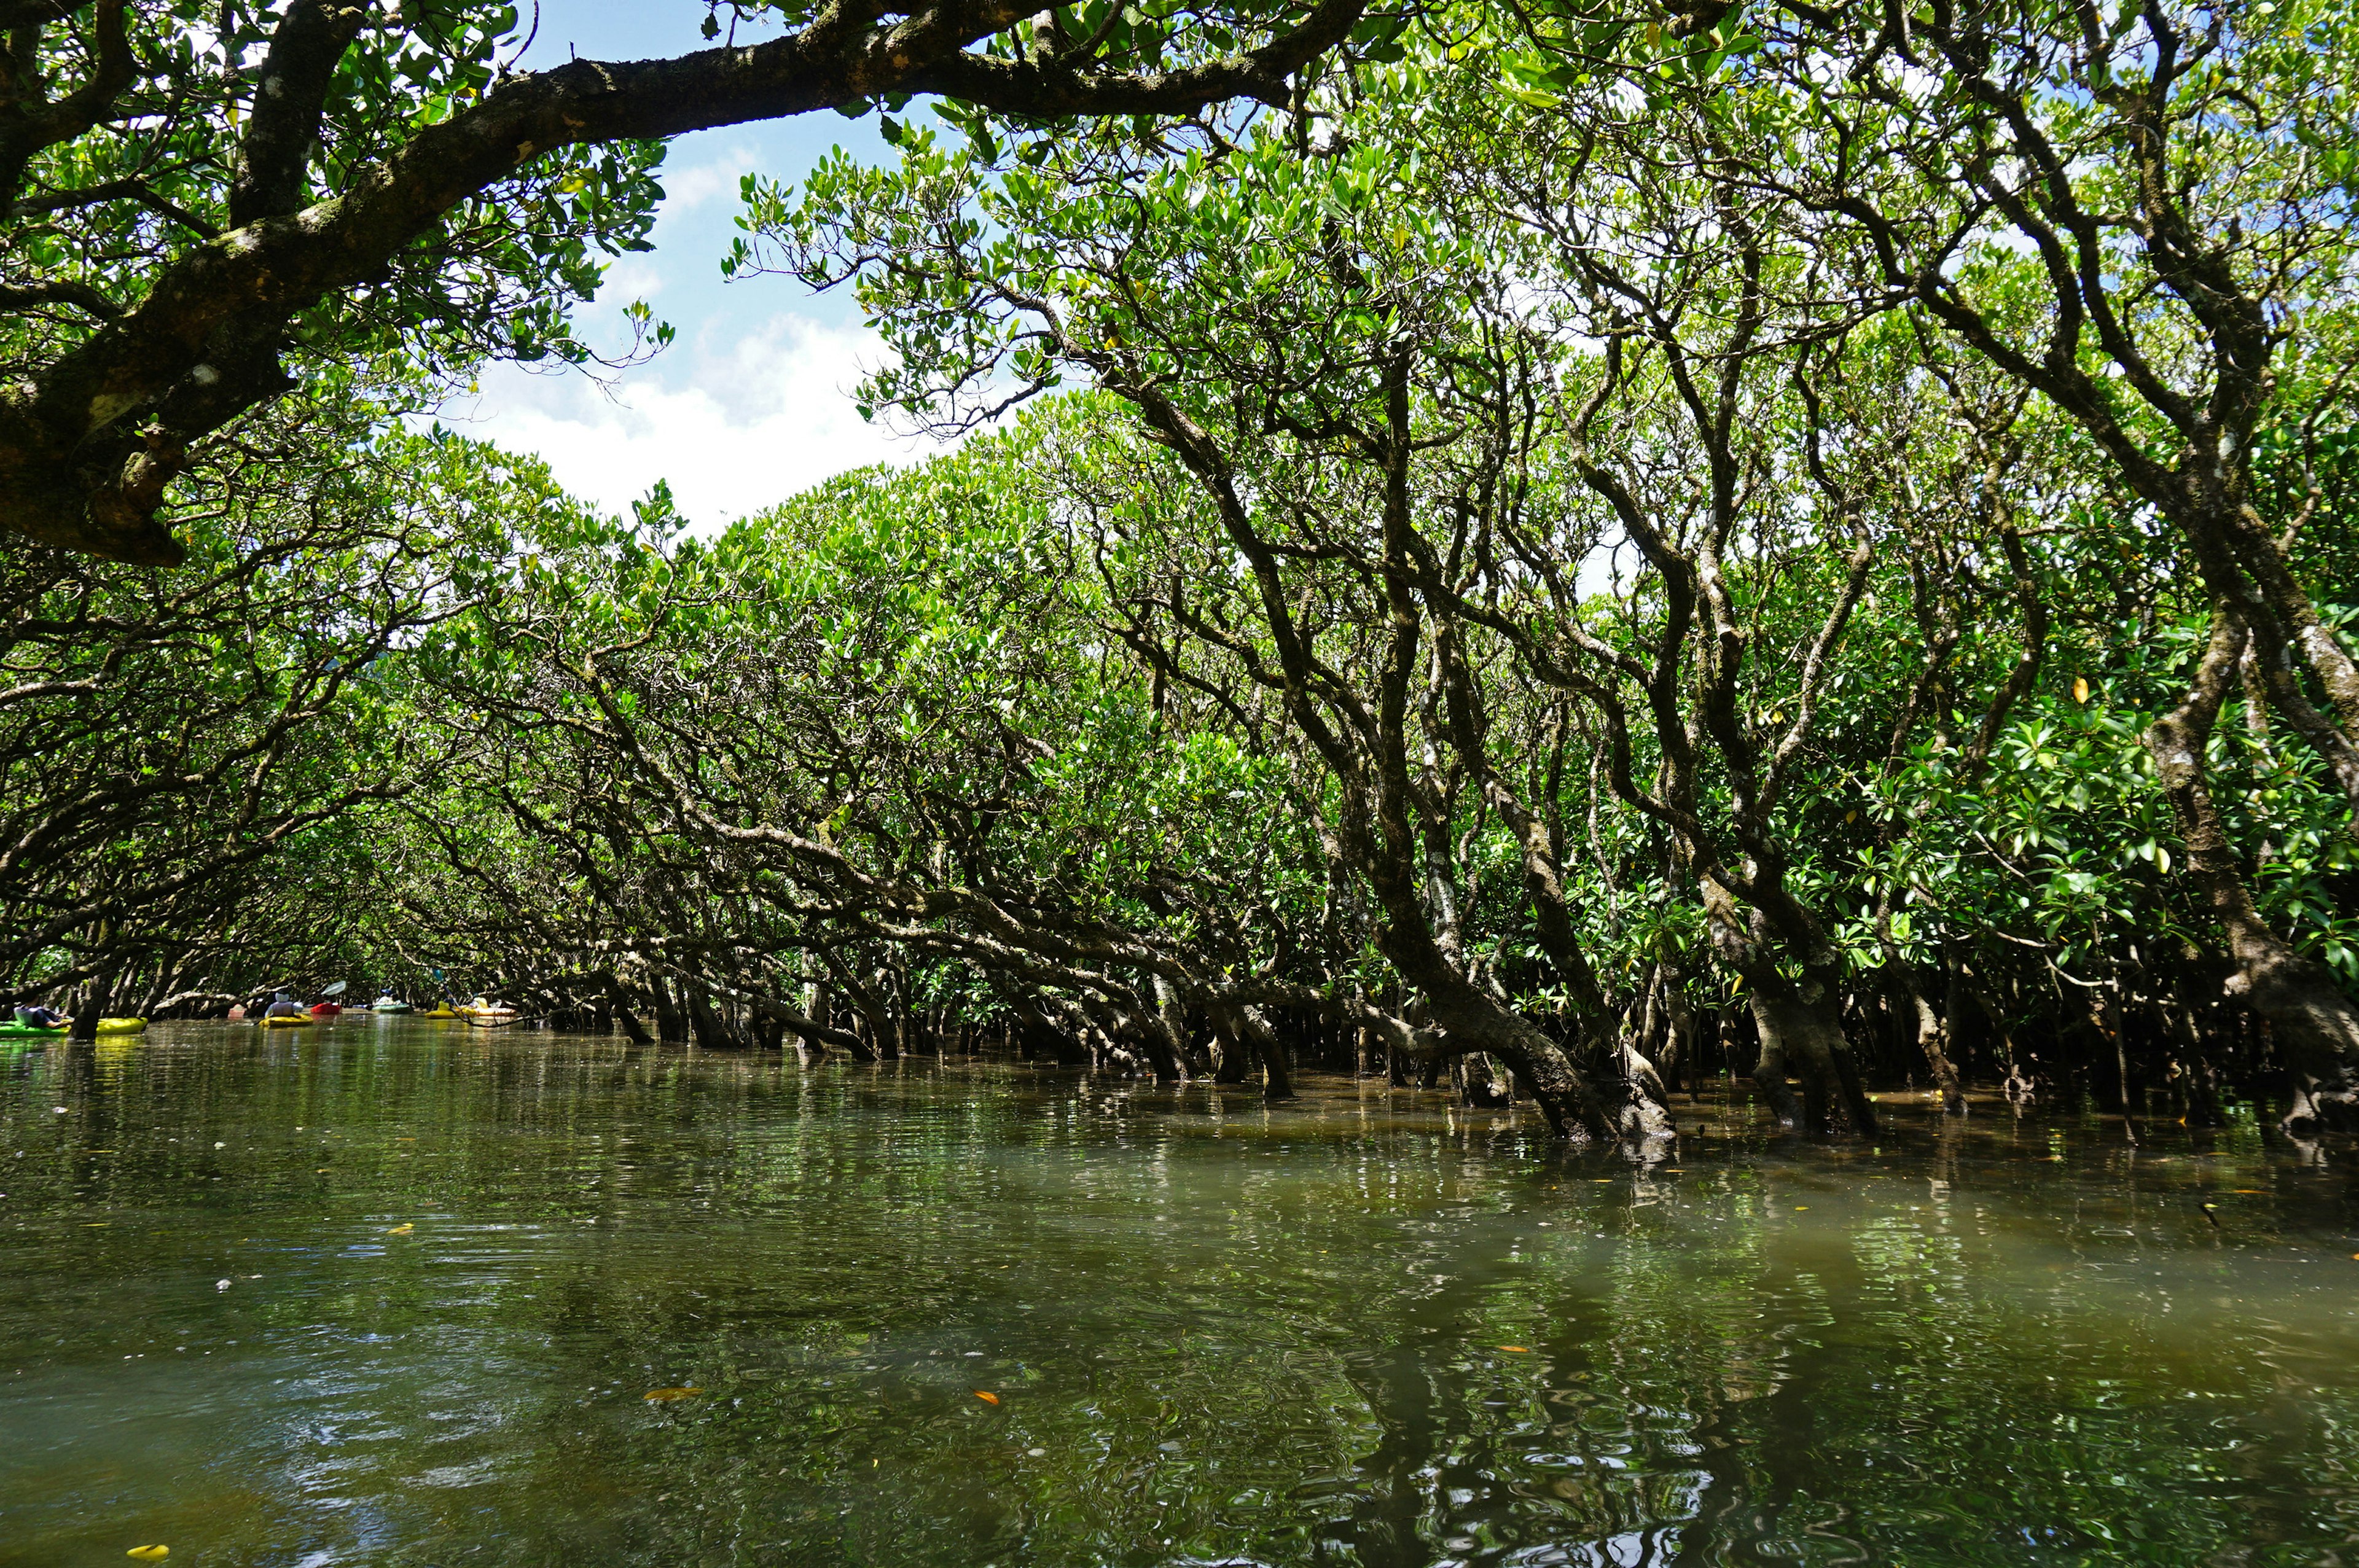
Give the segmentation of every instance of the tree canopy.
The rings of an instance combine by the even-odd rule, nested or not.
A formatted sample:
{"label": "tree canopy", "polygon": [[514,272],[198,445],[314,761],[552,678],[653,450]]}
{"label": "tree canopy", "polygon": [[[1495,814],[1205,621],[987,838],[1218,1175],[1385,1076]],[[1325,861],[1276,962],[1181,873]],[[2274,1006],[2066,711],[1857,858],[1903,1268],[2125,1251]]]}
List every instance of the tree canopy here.
{"label": "tree canopy", "polygon": [[1234,96],[1282,102],[1295,73],[1361,24],[1360,0],[1308,6],[1086,5],[1031,13],[989,5],[741,0],[701,6],[713,48],[671,59],[570,62],[538,73],[513,68],[525,39],[517,6],[456,0],[131,5],[129,0],[29,0],[0,10],[0,195],[9,203],[0,273],[7,377],[0,395],[0,525],[15,535],[132,563],[177,563],[182,548],[157,514],[200,446],[268,400],[310,379],[446,368],[490,354],[581,356],[567,308],[596,289],[603,255],[643,246],[658,199],[661,138],[690,130],[940,93],[984,115],[1054,124],[1095,114],[1184,114]]}
{"label": "tree canopy", "polygon": [[[687,531],[660,490],[625,520],[571,502],[538,467],[439,432],[360,442],[370,460],[187,470],[219,508],[192,535],[219,590],[50,552],[24,581],[12,653],[27,816],[0,890],[31,936],[5,957],[16,994],[136,989],[152,1006],[355,965],[418,990],[458,982],[635,1036],[875,1055],[986,1044],[1177,1079],[1341,1066],[1529,1100],[1567,1138],[1658,1141],[1701,1074],[1737,1071],[1781,1122],[1824,1134],[1875,1132],[1881,1087],[1922,1080],[1956,1111],[1974,1081],[2200,1119],[2261,1092],[2304,1137],[2359,1116],[2359,751],[2344,585],[2354,550],[2348,18],[2331,7],[1821,11],[1794,3],[1658,17],[1438,7],[1289,59],[1281,92],[1228,86],[1098,119],[962,86],[933,121],[893,119],[884,168],[836,156],[796,187],[754,179],[730,271],[853,291],[894,352],[860,395],[871,415],[969,436],[930,463],[849,474],[713,535]],[[377,426],[369,386],[324,377],[236,427],[334,452]],[[204,660],[219,709],[131,784],[119,736],[147,729],[235,608],[248,640]],[[298,866],[336,878],[308,947],[269,896],[203,902]],[[262,610],[284,562],[341,583],[332,609]],[[958,57],[1030,76],[1050,13]],[[1245,35],[1192,13],[1154,48],[1229,60]],[[60,705],[95,691],[121,716],[59,739]],[[565,352],[561,309],[517,329]],[[452,330],[438,353],[510,351]]]}

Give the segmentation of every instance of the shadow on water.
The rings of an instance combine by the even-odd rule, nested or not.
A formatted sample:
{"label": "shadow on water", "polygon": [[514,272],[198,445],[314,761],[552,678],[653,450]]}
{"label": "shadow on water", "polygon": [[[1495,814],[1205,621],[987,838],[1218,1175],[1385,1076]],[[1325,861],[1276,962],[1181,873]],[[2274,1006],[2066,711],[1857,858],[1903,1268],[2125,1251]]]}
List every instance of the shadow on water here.
{"label": "shadow on water", "polygon": [[118,1564],[130,1545],[168,1542],[173,1564],[1130,1564],[2340,1563],[2359,1541],[2359,1242],[2345,1161],[2264,1138],[2256,1120],[2204,1135],[2080,1119],[1940,1120],[1902,1103],[1881,1145],[1823,1150],[1769,1140],[1737,1110],[1694,1107],[1675,1160],[1550,1151],[1527,1121],[1372,1083],[1313,1082],[1299,1103],[931,1060],[862,1070],[364,1016],[288,1039],[195,1024],[92,1047],[49,1043],[0,1059],[0,1564]]}

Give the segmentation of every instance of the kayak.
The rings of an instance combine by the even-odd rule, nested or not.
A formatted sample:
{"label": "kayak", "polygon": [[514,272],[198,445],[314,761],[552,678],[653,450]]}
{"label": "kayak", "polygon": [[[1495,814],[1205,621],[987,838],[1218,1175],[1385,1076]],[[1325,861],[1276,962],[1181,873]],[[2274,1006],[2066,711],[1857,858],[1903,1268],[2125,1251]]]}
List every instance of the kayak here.
{"label": "kayak", "polygon": [[[54,1027],[29,1026],[13,1021],[0,1024],[0,1038],[67,1037],[71,1032],[71,1023],[62,1023]],[[102,1034],[120,1034],[138,1033],[146,1029],[148,1022],[144,1018],[102,1018],[97,1024],[97,1032]]]}
{"label": "kayak", "polygon": [[[0,1035],[67,1035],[73,1031],[73,1023],[60,1023],[55,1028],[41,1028],[36,1023],[17,1023],[12,1018],[5,1023],[0,1023]],[[147,1019],[99,1019],[99,1032],[103,1035],[135,1035],[147,1026]]]}
{"label": "kayak", "polygon": [[513,1009],[481,1009],[471,1011],[467,1015],[467,1022],[478,1027],[499,1027],[514,1024],[517,1020],[518,1015]]}
{"label": "kayak", "polygon": [[445,1007],[427,1011],[416,1013],[415,1016],[429,1019],[448,1019],[459,1016],[453,1010]]}
{"label": "kayak", "polygon": [[396,1000],[382,1000],[372,1004],[371,1011],[385,1014],[406,1013],[411,1011],[410,1003]]}
{"label": "kayak", "polygon": [[311,1026],[318,1021],[307,1014],[267,1016],[256,1022],[266,1028]]}
{"label": "kayak", "polygon": [[342,1010],[339,1003],[324,1001],[313,1005],[310,1011],[311,1015],[316,1018],[332,1018],[339,1015]]}

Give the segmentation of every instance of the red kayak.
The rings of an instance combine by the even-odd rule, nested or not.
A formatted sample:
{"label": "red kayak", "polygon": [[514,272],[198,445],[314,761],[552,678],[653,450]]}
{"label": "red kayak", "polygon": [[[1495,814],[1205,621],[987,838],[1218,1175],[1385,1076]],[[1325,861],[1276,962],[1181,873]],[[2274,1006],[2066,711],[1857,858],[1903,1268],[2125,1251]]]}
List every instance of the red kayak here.
{"label": "red kayak", "polygon": [[323,1001],[312,1005],[309,1011],[312,1017],[332,1017],[339,1015],[342,1011],[341,1003]]}

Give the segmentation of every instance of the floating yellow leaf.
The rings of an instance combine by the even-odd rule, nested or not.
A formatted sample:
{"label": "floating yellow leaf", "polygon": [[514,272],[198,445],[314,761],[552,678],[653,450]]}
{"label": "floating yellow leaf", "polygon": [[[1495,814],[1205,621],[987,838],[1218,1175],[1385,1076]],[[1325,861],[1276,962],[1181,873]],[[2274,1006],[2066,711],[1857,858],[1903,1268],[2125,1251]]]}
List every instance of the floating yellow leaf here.
{"label": "floating yellow leaf", "polygon": [[2072,684],[2072,695],[2076,703],[2085,704],[2089,699],[2092,689],[2087,678],[2076,676]]}
{"label": "floating yellow leaf", "polygon": [[161,1544],[136,1546],[127,1550],[126,1556],[146,1562],[160,1561],[168,1554],[168,1547]]}
{"label": "floating yellow leaf", "polygon": [[704,1390],[700,1387],[672,1387],[647,1391],[643,1397],[647,1401],[667,1402],[701,1395]]}
{"label": "floating yellow leaf", "polygon": [[990,1404],[996,1405],[1000,1403],[999,1397],[994,1393],[983,1390],[974,1390],[974,1397]]}
{"label": "floating yellow leaf", "polygon": [[1498,1347],[1502,1351],[1519,1354],[1529,1353],[1528,1347],[1511,1345],[1504,1345]]}
{"label": "floating yellow leaf", "polygon": [[414,1224],[406,1223],[389,1229],[385,1234],[391,1235],[402,1235],[410,1234],[414,1229]]}

